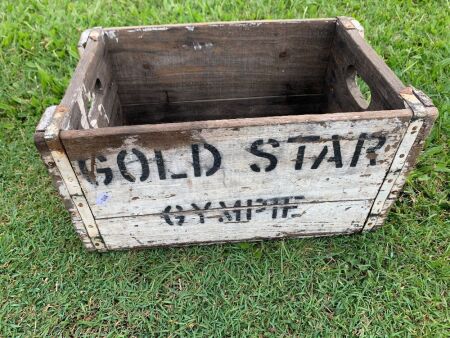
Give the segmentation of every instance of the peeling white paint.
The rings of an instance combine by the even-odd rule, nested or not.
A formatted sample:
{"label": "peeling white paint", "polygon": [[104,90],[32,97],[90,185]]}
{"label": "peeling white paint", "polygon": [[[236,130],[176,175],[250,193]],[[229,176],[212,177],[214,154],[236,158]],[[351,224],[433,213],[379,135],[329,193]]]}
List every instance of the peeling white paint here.
{"label": "peeling white paint", "polygon": [[90,104],[93,102],[95,102],[95,93],[93,93],[87,92],[86,95],[88,102],[89,109],[88,114],[89,121],[91,119],[95,110],[93,105]]}
{"label": "peeling white paint", "polygon": [[202,48],[203,47],[199,44],[201,43],[195,42],[193,43],[194,47],[194,50],[201,50]]}
{"label": "peeling white paint", "polygon": [[106,117],[107,113],[106,115],[106,110],[101,102],[97,107],[98,111],[99,111],[99,115],[105,115]]}
{"label": "peeling white paint", "polygon": [[89,36],[92,30],[90,29],[86,29],[88,30],[83,31],[80,37],[79,41],[77,45],[79,52],[80,56],[84,50],[86,44],[89,38]]}
{"label": "peeling white paint", "polygon": [[208,49],[213,47],[213,43],[209,42],[204,42],[206,43],[200,42],[193,42],[193,46],[194,50],[202,50],[204,47],[204,49]]}
{"label": "peeling white paint", "polygon": [[106,31],[106,35],[107,35],[109,39],[114,40],[114,38],[117,44],[118,42],[119,41],[115,31],[113,30],[108,30]]}
{"label": "peeling white paint", "polygon": [[234,22],[226,23],[227,22],[223,23],[210,24],[207,26],[216,27],[226,27],[230,26],[239,27],[257,27],[264,23],[265,22]]}
{"label": "peeling white paint", "polygon": [[79,106],[80,110],[80,119],[81,127],[84,129],[89,129],[89,125],[88,118],[86,111],[84,102],[83,97],[83,92],[81,91],[78,96],[77,98],[77,102]]}
{"label": "peeling white paint", "polygon": [[141,30],[143,31],[164,31],[169,29],[169,27],[163,26],[154,26],[150,27],[146,27]]}
{"label": "peeling white paint", "polygon": [[104,115],[106,120],[109,126],[110,119],[108,115],[108,113],[107,115],[105,110],[105,115]]}
{"label": "peeling white paint", "polygon": [[127,32],[131,33],[140,32],[157,31],[165,31],[169,29],[169,27],[163,26],[151,26],[147,27],[144,27],[132,29],[127,30]]}

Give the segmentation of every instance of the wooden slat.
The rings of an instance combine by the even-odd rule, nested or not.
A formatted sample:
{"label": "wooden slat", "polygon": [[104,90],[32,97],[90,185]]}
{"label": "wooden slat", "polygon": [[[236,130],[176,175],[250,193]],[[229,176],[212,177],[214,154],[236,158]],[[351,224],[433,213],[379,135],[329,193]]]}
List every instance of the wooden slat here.
{"label": "wooden slat", "polygon": [[[86,231],[82,233],[88,234],[93,245],[97,250],[101,251],[105,250],[105,245],[99,233],[91,210],[81,189],[80,183],[69,160],[59,137],[55,138],[48,138],[45,133],[44,138],[56,167],[66,188],[71,200],[76,208]],[[74,223],[75,226],[80,223]]]}
{"label": "wooden slat", "polygon": [[[320,203],[308,203],[296,205],[290,205],[291,209],[283,217],[282,206],[267,206],[263,209],[259,207],[255,208],[248,208],[244,207],[225,210],[221,209],[199,213],[193,212],[185,213],[180,225],[180,215],[174,214],[169,216],[168,221],[158,215],[98,220],[100,230],[109,250],[140,247],[195,244],[208,244],[218,242],[253,241],[271,238],[301,237],[346,234],[358,232],[366,219],[371,201],[357,200],[359,201],[344,201]],[[277,214],[274,218],[273,210],[277,208]],[[239,221],[235,220],[238,214]],[[175,223],[171,226],[168,222]]]}
{"label": "wooden slat", "polygon": [[84,129],[109,126],[109,122],[113,117],[113,109],[114,103],[117,99],[117,86],[113,80],[113,75],[103,35],[99,29],[88,30],[89,34],[88,38],[82,37],[84,47],[80,60],[76,68],[73,76],[62,100],[51,122],[45,132],[48,139],[57,137],[59,130],[66,129]]}
{"label": "wooden slat", "polygon": [[126,125],[181,122],[210,120],[272,116],[295,115],[321,113],[326,112],[327,104],[325,95],[299,95],[295,96],[281,96],[257,98],[230,99],[203,101],[190,101],[165,104],[128,105],[123,107]]}
{"label": "wooden slat", "polygon": [[134,104],[162,103],[192,100],[238,98],[302,94],[319,94],[324,92],[324,80],[335,29],[335,19],[328,20],[306,20],[259,22],[154,26],[105,30],[108,48],[112,58],[113,70],[118,83],[120,99],[123,105]]}
{"label": "wooden slat", "polygon": [[99,128],[111,126],[113,121],[111,121],[116,119],[117,109],[114,109],[116,99],[118,99],[117,92],[117,86],[114,82],[110,82],[112,83],[107,84],[103,89],[95,91],[95,95],[92,99],[91,109],[89,111],[87,115],[88,128]]}

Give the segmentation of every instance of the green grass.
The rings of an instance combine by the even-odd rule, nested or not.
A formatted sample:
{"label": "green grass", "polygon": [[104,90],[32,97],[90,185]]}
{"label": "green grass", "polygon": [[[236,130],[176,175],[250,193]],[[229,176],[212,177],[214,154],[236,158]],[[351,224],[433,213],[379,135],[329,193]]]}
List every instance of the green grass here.
{"label": "green grass", "polygon": [[[81,1],[74,3],[59,1],[22,1],[2,0],[0,7],[0,336],[40,336],[115,335],[209,336],[447,336],[450,325],[448,305],[449,299],[449,111],[450,26],[449,3],[445,1],[341,1],[334,5],[331,1],[214,1],[202,4],[194,2],[155,1],[153,5],[146,5],[144,1]],[[404,193],[391,212],[386,226],[374,233],[338,238],[273,241],[251,244],[217,245],[205,247],[173,248],[101,254],[85,252],[72,229],[69,218],[55,192],[32,142],[33,129],[45,107],[59,102],[77,62],[76,44],[82,30],[89,27],[227,20],[332,17],[338,15],[354,16],[365,26],[367,39],[403,81],[419,87],[433,99],[441,114],[416,169],[409,177]]]}

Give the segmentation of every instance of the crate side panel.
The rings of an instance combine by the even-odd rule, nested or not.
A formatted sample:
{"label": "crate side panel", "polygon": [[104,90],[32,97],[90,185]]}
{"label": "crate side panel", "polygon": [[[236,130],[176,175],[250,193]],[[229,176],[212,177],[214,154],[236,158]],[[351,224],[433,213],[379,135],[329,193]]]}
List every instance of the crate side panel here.
{"label": "crate side panel", "polygon": [[153,126],[151,132],[111,134],[97,134],[93,131],[83,137],[61,137],[87,200],[96,219],[160,213],[170,206],[174,208],[211,203],[212,207],[218,207],[222,201],[226,206],[238,200],[258,200],[296,198],[296,203],[372,199],[376,196],[411,116],[409,112],[398,111],[399,117],[380,117],[376,119],[364,119],[357,115],[348,120],[260,125],[255,126],[236,123],[235,127],[190,129],[186,130],[157,130],[158,125]]}
{"label": "crate side panel", "polygon": [[[386,64],[383,60],[364,39],[359,32],[347,18],[338,18],[335,38],[333,44],[327,76],[327,82],[331,89],[329,92],[329,100],[332,111],[352,111],[397,109],[405,107],[403,101],[399,94],[405,87],[395,74]],[[363,79],[370,88],[371,96],[371,101],[368,108],[362,107],[358,100],[358,91],[351,87],[355,85],[352,69]]]}
{"label": "crate side panel", "polygon": [[112,59],[113,69],[119,88],[119,95],[123,105],[153,103],[167,103],[211,99],[258,97],[275,95],[312,94],[320,94],[324,92],[323,84],[335,27],[335,20],[321,20],[317,21],[235,23],[176,26],[142,27],[116,30],[107,28],[105,36]]}

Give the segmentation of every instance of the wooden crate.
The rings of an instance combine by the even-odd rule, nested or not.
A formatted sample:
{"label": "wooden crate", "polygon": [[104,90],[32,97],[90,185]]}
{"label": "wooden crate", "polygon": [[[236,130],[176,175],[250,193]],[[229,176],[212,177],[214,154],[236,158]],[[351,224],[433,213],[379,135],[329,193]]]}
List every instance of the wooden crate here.
{"label": "wooden crate", "polygon": [[[80,60],[66,93],[60,104],[47,109],[36,129],[35,137],[36,145],[71,216],[76,230],[87,249],[100,251],[129,248],[257,240],[261,239],[348,234],[375,229],[383,223],[390,207],[397,197],[437,116],[437,110],[425,95],[412,87],[405,87],[364,39],[362,27],[352,18],[339,17],[335,19],[241,22],[92,29],[84,32],[79,42]],[[358,88],[356,74],[366,83],[371,94],[370,104]]]}

